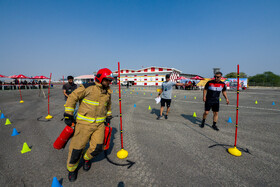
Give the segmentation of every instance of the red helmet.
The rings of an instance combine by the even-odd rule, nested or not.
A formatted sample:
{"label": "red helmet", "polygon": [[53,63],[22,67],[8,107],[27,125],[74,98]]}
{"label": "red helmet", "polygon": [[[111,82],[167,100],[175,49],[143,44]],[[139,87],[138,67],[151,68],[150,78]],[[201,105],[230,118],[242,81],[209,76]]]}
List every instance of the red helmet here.
{"label": "red helmet", "polygon": [[115,79],[113,77],[112,71],[111,70],[107,68],[102,68],[104,69],[101,69],[98,71],[96,76],[95,77],[95,81],[99,83],[101,83],[104,78],[111,80]]}

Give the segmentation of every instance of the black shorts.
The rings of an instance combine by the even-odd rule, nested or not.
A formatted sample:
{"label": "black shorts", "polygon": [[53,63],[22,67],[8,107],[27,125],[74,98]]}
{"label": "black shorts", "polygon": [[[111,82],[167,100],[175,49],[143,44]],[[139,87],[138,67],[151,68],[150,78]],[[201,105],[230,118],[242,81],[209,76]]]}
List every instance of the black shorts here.
{"label": "black shorts", "polygon": [[170,107],[171,103],[171,99],[165,99],[161,98],[161,106],[164,107],[165,105],[166,102],[167,107]]}
{"label": "black shorts", "polygon": [[213,103],[205,102],[205,111],[210,111],[211,107],[212,109],[212,111],[215,112],[219,112],[219,103]]}

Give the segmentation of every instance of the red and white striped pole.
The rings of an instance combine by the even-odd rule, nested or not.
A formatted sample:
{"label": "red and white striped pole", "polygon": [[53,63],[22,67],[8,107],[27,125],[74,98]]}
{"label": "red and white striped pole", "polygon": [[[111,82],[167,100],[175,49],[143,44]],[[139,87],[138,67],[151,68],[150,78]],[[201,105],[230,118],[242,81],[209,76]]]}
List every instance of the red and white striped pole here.
{"label": "red and white striped pole", "polygon": [[238,115],[239,107],[238,109],[239,105],[239,63],[237,66],[237,97],[236,112],[236,122],[235,137],[235,141],[234,146],[233,148],[229,148],[228,151],[231,154],[235,156],[240,156],[242,155],[241,151],[239,151],[236,147],[237,142],[237,138],[238,122]]}
{"label": "red and white striped pole", "polygon": [[117,157],[121,159],[123,159],[127,157],[128,156],[128,152],[127,151],[123,149],[123,138],[122,123],[122,117],[121,102],[121,90],[120,75],[120,64],[118,61],[118,77],[119,93],[119,100],[120,116],[120,129],[121,145],[121,150],[117,152]]}
{"label": "red and white striped pole", "polygon": [[50,90],[51,80],[52,73],[50,73],[49,83],[48,90],[48,115],[44,118],[46,119],[50,119],[54,117],[50,115],[49,101],[50,94]]}

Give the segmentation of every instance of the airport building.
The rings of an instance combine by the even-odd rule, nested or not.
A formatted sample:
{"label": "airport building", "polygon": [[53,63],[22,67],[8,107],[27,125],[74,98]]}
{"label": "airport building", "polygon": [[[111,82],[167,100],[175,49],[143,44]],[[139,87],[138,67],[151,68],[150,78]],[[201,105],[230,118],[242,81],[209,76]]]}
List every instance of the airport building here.
{"label": "airport building", "polygon": [[[156,67],[147,67],[149,68],[144,68],[137,70],[125,69],[121,69],[120,72],[120,78],[121,84],[125,84],[128,82],[132,84],[132,85],[151,86],[157,86],[163,84],[161,83],[165,81],[165,78],[166,74],[170,74],[170,79],[175,82],[179,78],[181,71],[174,68]],[[118,77],[118,71],[114,71],[114,77]]]}

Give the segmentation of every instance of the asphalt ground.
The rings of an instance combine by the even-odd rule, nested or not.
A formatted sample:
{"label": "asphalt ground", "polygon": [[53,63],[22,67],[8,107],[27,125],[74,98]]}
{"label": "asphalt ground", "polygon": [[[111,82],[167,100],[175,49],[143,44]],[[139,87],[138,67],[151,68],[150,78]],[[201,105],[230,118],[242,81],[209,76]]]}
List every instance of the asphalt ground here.
{"label": "asphalt ground", "polygon": [[[5,125],[5,119],[0,119],[0,186],[51,186],[53,177],[57,177],[63,186],[200,186],[280,186],[280,164],[280,90],[266,89],[250,89],[240,92],[240,100],[237,147],[242,153],[242,157],[235,157],[227,152],[227,148],[233,147],[235,134],[236,96],[236,92],[228,91],[230,104],[226,105],[225,99],[221,98],[218,125],[220,131],[216,131],[211,128],[213,115],[211,111],[206,121],[206,125],[203,129],[199,127],[204,109],[204,104],[202,100],[202,90],[173,90],[173,96],[170,113],[168,119],[156,120],[160,106],[155,103],[156,88],[150,88],[136,87],[122,92],[123,130],[124,149],[129,153],[127,158],[123,160],[118,159],[116,153],[121,149],[119,129],[120,118],[116,117],[111,120],[113,130],[110,148],[107,152],[107,157],[103,153],[93,159],[91,171],[86,172],[80,167],[78,174],[78,179],[71,184],[67,177],[66,163],[69,142],[65,149],[55,150],[52,145],[65,126],[62,120],[64,109],[64,98],[60,87],[51,88],[50,107],[50,113],[54,118],[50,120],[43,119],[47,114],[47,99],[40,95],[38,90],[22,90],[24,103],[20,104],[19,91],[15,90],[0,91],[0,109],[6,118],[10,119],[12,125]],[[112,111],[114,115],[118,115],[119,111],[117,87],[113,86]],[[21,151],[24,141],[32,148],[30,152],[21,155]],[[14,127],[21,133],[17,136],[11,136]],[[233,123],[227,123],[230,116]],[[198,117],[193,117],[194,111]]]}

